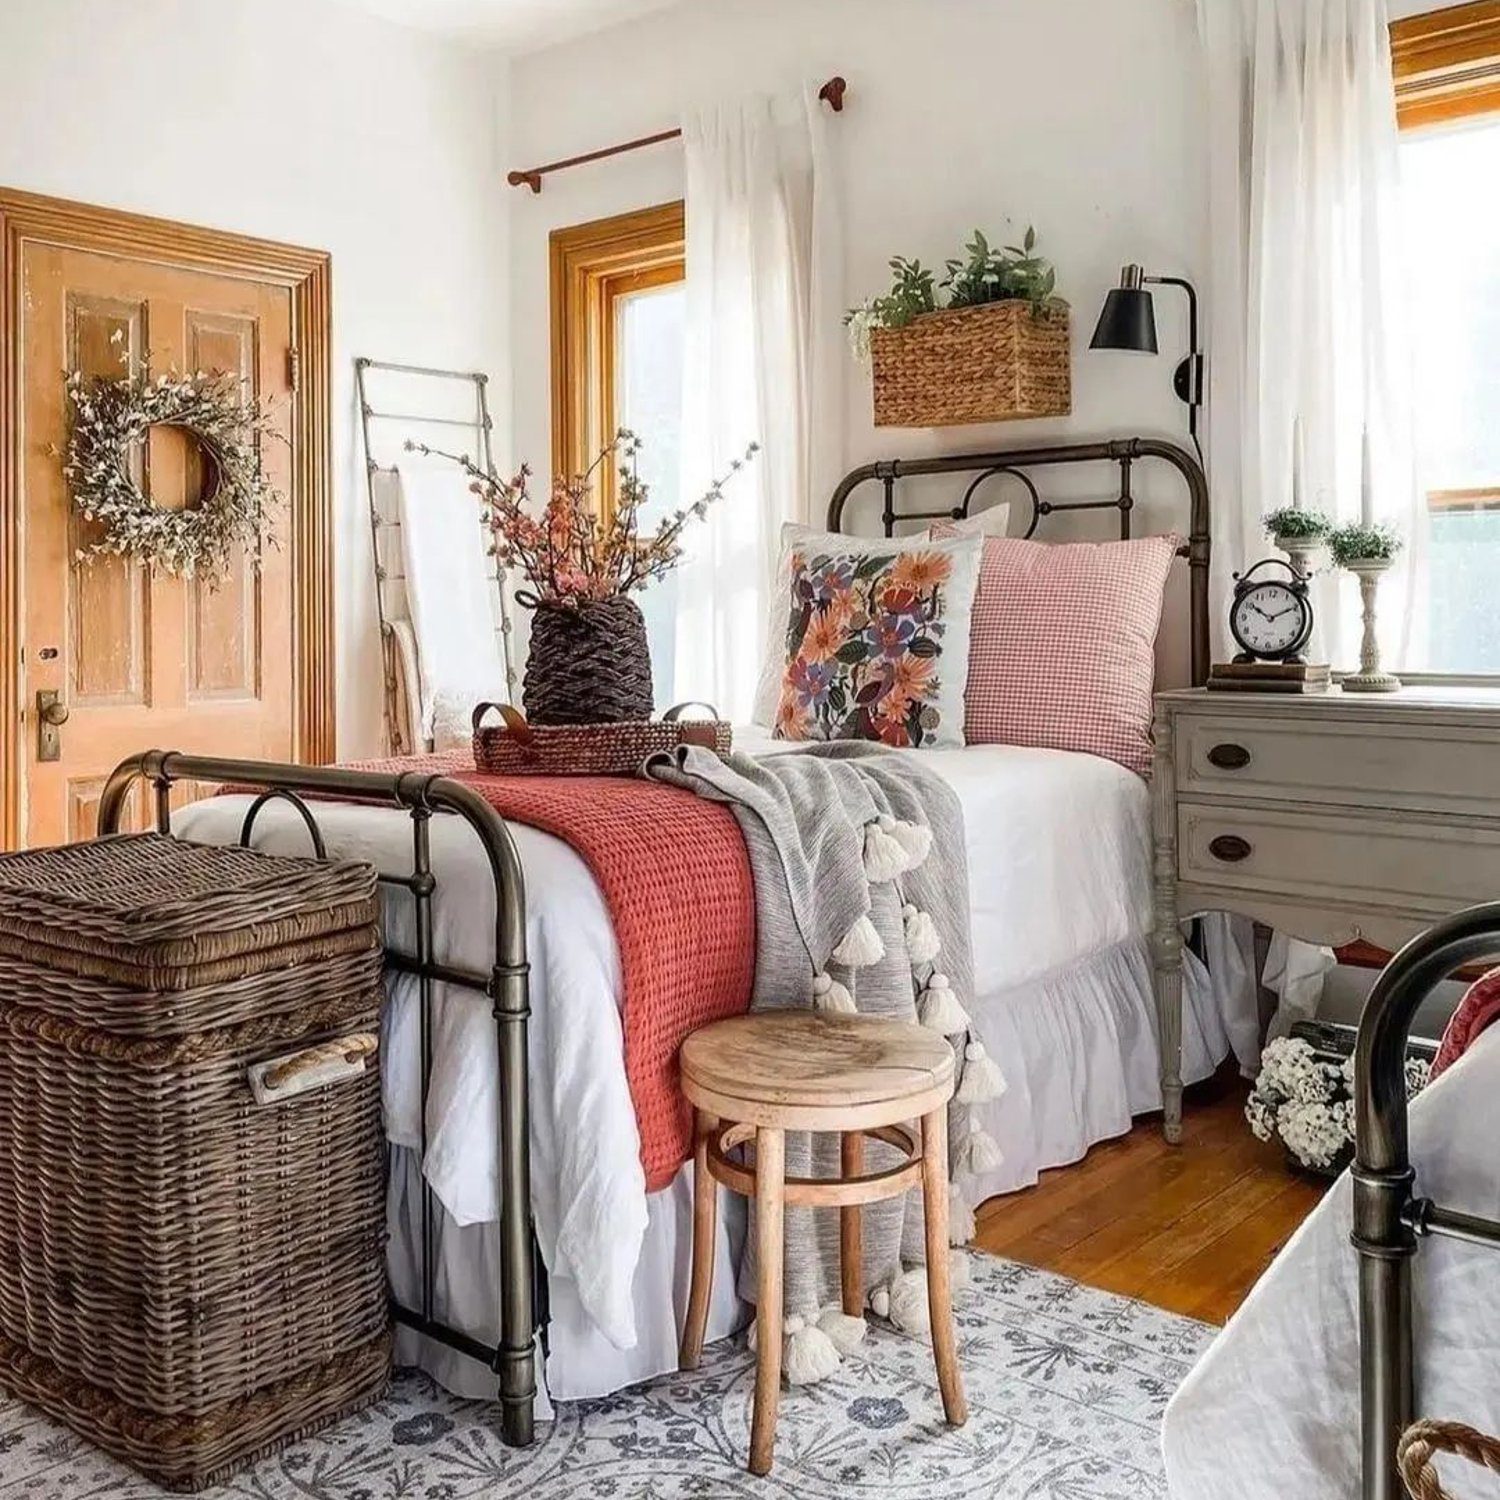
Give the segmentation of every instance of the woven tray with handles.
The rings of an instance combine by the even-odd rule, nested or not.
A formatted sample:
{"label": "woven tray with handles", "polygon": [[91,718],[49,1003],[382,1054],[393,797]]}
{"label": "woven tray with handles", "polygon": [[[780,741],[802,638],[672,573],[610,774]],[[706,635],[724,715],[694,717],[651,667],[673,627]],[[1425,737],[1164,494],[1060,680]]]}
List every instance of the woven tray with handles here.
{"label": "woven tray with handles", "polygon": [[[731,724],[715,717],[696,720],[682,718],[685,709],[710,706],[687,704],[673,706],[658,720],[563,726],[533,726],[511,705],[485,702],[476,705],[473,714],[473,755],[477,769],[488,774],[593,775],[636,775],[646,758],[659,753],[670,753],[682,745],[698,745],[722,756],[729,753],[732,741]],[[482,721],[493,711],[501,717],[502,724],[485,726]]]}

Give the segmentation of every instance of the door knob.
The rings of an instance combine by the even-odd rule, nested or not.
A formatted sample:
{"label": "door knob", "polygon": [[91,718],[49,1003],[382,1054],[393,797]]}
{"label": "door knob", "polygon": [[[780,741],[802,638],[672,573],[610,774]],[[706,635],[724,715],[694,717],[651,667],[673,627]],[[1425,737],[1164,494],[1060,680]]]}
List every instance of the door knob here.
{"label": "door knob", "polygon": [[39,690],[36,694],[37,736],[37,760],[43,762],[55,762],[61,757],[61,739],[58,730],[69,719],[70,711],[57,690]]}

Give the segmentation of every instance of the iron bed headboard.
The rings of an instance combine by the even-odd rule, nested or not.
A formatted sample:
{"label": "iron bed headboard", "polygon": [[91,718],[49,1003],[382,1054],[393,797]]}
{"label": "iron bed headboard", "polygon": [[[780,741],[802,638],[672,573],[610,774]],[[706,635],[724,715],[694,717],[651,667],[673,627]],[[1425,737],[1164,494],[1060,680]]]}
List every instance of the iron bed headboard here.
{"label": "iron bed headboard", "polygon": [[1500,901],[1464,909],[1411,941],[1388,964],[1373,987],[1362,1014],[1355,1056],[1356,1151],[1353,1166],[1353,1243],[1358,1254],[1362,1432],[1362,1500],[1404,1500],[1406,1491],[1397,1466],[1398,1441],[1414,1417],[1415,1381],[1412,1317],[1411,1263],[1421,1239],[1434,1234],[1500,1250],[1500,1224],[1439,1206],[1415,1193],[1415,1173],[1410,1161],[1404,1065],[1410,1030],[1420,1005],[1459,966],[1500,954]]}
{"label": "iron bed headboard", "polygon": [[[1032,512],[1024,536],[1033,536],[1044,517],[1065,511],[1117,510],[1121,539],[1130,540],[1135,497],[1133,490],[1133,467],[1147,458],[1163,461],[1178,471],[1188,490],[1190,504],[1188,540],[1179,553],[1187,559],[1190,572],[1190,656],[1192,684],[1201,685],[1207,681],[1209,666],[1209,568],[1211,548],[1209,494],[1204,470],[1194,455],[1173,442],[1133,436],[1125,439],[955,454],[935,457],[881,461],[852,470],[837,486],[828,506],[828,530],[842,531],[845,508],[851,494],[863,484],[877,481],[883,489],[882,526],[887,537],[899,521],[968,518],[980,487],[990,479],[1005,476],[1020,482]],[[1119,464],[1119,493],[1104,499],[1044,500],[1026,469],[1103,461]],[[957,504],[937,509],[896,510],[896,483],[902,478],[967,473],[974,475]]]}

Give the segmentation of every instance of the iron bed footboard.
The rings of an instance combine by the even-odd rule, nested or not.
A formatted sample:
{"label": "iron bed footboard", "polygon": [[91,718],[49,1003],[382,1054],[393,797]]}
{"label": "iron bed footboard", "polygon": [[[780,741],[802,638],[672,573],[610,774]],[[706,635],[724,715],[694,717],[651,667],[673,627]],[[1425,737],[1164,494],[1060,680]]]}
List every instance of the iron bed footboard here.
{"label": "iron bed footboard", "polygon": [[[290,802],[306,825],[316,856],[325,857],[322,836],[306,797],[329,797],[403,809],[412,823],[412,873],[408,876],[380,873],[381,884],[407,889],[415,902],[415,954],[386,948],[387,964],[417,978],[420,998],[423,1156],[426,1151],[426,1110],[430,1080],[433,983],[442,982],[482,993],[489,998],[496,1027],[500,1085],[499,1131],[501,1272],[499,1345],[489,1346],[448,1325],[435,1315],[435,1204],[424,1178],[421,1199],[421,1307],[411,1309],[392,1296],[395,1321],[491,1366],[498,1374],[502,1438],[513,1446],[528,1445],[534,1437],[535,1349],[544,1307],[532,1219],[529,1149],[529,1086],[528,1082],[529,976],[525,937],[525,889],[521,863],[507,824],[485,800],[459,781],[424,772],[382,773],[148,751],[122,762],[109,777],[99,805],[99,834],[118,832],[130,790],[140,780],[154,788],[156,827],[170,834],[171,790],[175,781],[227,784],[261,789],[242,822],[239,842],[248,844],[258,812],[271,800]],[[495,891],[494,961],[487,974],[437,962],[432,948],[432,902],[437,886],[430,859],[430,821],[435,813],[456,814],[473,827],[487,858]]]}
{"label": "iron bed footboard", "polygon": [[1395,1462],[1399,1439],[1414,1417],[1415,1374],[1412,1329],[1411,1263],[1422,1237],[1437,1235],[1500,1249],[1500,1223],[1444,1208],[1415,1193],[1415,1173],[1410,1161],[1404,1066],[1409,1032],[1418,1008],[1434,987],[1462,965],[1500,953],[1500,901],[1462,910],[1413,940],[1390,961],[1373,988],[1362,1015],[1355,1057],[1356,1152],[1353,1167],[1353,1243],[1358,1254],[1362,1432],[1362,1500],[1402,1500],[1406,1492]]}

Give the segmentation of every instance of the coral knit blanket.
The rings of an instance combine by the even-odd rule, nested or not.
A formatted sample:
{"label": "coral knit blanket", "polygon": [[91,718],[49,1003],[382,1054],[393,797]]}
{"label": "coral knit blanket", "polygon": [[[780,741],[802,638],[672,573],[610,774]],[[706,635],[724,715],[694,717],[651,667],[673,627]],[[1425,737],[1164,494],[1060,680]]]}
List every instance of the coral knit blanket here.
{"label": "coral knit blanket", "polygon": [[440,773],[471,786],[505,818],[546,832],[568,843],[587,864],[602,891],[614,928],[622,965],[625,1066],[640,1133],[642,1163],[649,1192],[668,1186],[692,1151],[691,1113],[680,1091],[677,1056],[682,1041],[700,1026],[749,1009],[755,970],[755,892],[746,844],[730,808],[655,782],[625,777],[496,776],[478,772],[467,750],[353,765],[349,769]]}

